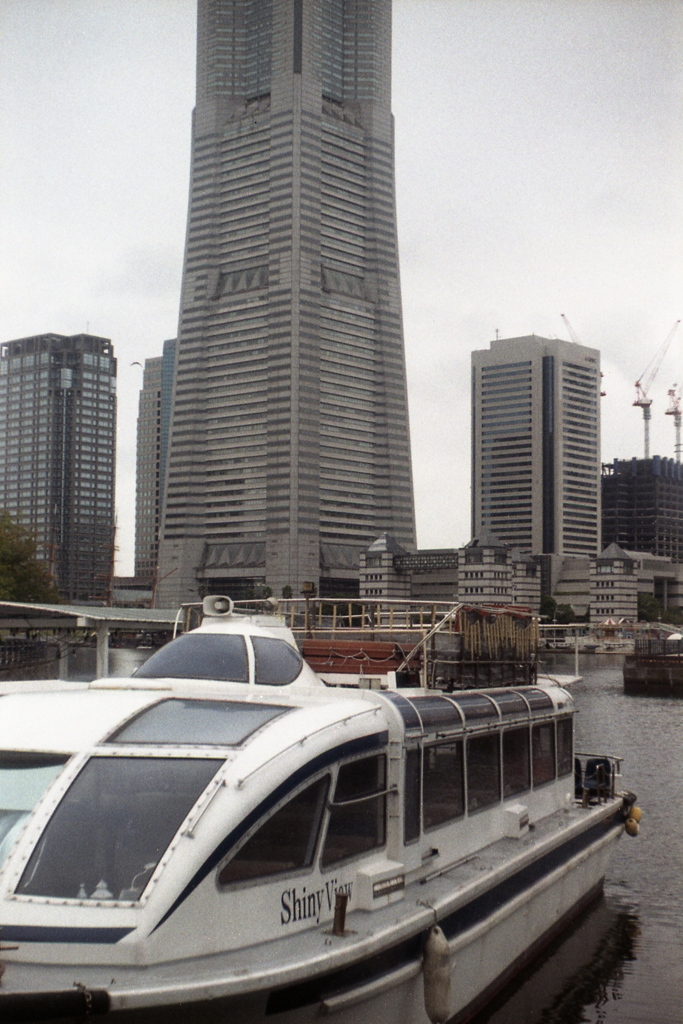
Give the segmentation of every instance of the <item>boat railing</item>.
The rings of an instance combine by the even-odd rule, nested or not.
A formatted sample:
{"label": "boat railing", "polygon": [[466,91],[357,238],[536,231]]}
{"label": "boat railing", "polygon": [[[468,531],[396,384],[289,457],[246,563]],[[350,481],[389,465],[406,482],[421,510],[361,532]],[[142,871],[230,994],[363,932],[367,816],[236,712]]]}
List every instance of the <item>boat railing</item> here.
{"label": "boat railing", "polygon": [[[280,600],[279,609],[286,623],[296,635],[314,636],[330,639],[340,636],[376,639],[413,636],[420,640],[440,623],[447,619],[454,606],[452,602],[425,602],[405,600],[354,599],[330,600],[320,598],[294,598]],[[457,632],[453,624],[452,632]]]}
{"label": "boat railing", "polygon": [[680,661],[683,660],[683,639],[676,639],[648,637],[644,638],[636,639],[634,647],[635,658],[661,659],[674,660]]}
{"label": "boat railing", "polygon": [[[504,605],[467,605],[462,603],[397,599],[330,599],[309,594],[301,598],[276,599],[270,598],[230,602],[231,613],[256,618],[264,615],[264,624],[274,616],[291,630],[304,656],[316,671],[374,674],[393,671],[405,677],[398,685],[419,685],[447,689],[458,689],[530,684],[535,682],[538,646],[538,620],[527,607]],[[183,606],[183,626],[186,631],[201,622],[201,604]]]}
{"label": "boat railing", "polygon": [[621,774],[622,757],[600,753],[590,753],[576,751],[574,759],[575,795],[584,805],[593,802],[601,803],[615,796],[617,779]]}
{"label": "boat railing", "polygon": [[418,642],[408,655],[407,654],[397,671],[401,671],[405,669],[410,661],[412,660],[422,647],[428,643],[430,639],[440,632],[447,626],[452,625],[457,619],[457,614],[462,606],[462,604],[457,604],[452,607],[440,621],[434,624],[430,630]]}
{"label": "boat railing", "polygon": [[[271,598],[238,600],[234,602],[234,612],[239,615],[276,615],[296,634],[325,639],[354,635],[366,639],[378,639],[387,634],[422,636],[442,620],[453,607],[453,602],[430,602],[403,600],[299,598]],[[182,618],[182,630],[187,631],[200,623],[202,616],[202,603],[183,604],[180,614]]]}
{"label": "boat railing", "polygon": [[[237,600],[232,603],[236,614],[278,616],[295,634],[304,629],[315,635],[348,635],[350,631],[364,635],[380,632],[410,632],[424,634],[428,632],[462,632],[470,616],[474,616],[474,622],[482,620],[489,623],[511,616],[525,625],[533,624],[534,640],[538,638],[538,619],[524,606],[486,604],[472,605],[459,602],[369,598],[269,598]],[[202,602],[184,603],[179,611],[179,623],[185,631],[202,620]]]}

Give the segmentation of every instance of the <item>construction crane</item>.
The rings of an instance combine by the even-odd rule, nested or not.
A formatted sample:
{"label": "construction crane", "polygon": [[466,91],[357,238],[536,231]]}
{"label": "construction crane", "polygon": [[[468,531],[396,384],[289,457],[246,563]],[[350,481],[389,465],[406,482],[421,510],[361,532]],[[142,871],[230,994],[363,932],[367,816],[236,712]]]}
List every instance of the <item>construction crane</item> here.
{"label": "construction crane", "polygon": [[[582,344],[572,327],[568,319],[565,314],[559,314],[565,325],[572,341],[577,344]],[[602,388],[600,391],[600,397],[605,397],[606,393]],[[604,376],[604,375],[601,371],[600,376],[601,382]]]}
{"label": "construction crane", "polygon": [[676,390],[676,383],[673,388],[669,389],[667,393],[670,399],[670,406],[665,412],[666,415],[671,415],[674,417],[675,437],[675,456],[676,462],[681,463],[681,421],[682,417],[681,402],[681,389]]}
{"label": "construction crane", "polygon": [[575,333],[568,319],[564,313],[560,315],[567,329],[569,334],[572,341],[577,344],[581,344],[581,343],[578,337]]}
{"label": "construction crane", "polygon": [[639,407],[643,410],[644,436],[644,459],[650,459],[650,424],[652,399],[648,397],[648,393],[662,362],[679,324],[681,320],[677,320],[660,348],[636,382],[636,398],[632,405]]}

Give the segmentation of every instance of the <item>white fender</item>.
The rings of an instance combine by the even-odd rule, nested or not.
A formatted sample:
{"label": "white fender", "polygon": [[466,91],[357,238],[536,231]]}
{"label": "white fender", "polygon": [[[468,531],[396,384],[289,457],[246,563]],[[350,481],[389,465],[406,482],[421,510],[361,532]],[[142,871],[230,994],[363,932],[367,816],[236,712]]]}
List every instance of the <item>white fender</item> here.
{"label": "white fender", "polygon": [[424,999],[426,1012],[432,1024],[445,1024],[450,1015],[450,958],[448,941],[439,925],[434,925],[430,930],[424,949],[423,962]]}

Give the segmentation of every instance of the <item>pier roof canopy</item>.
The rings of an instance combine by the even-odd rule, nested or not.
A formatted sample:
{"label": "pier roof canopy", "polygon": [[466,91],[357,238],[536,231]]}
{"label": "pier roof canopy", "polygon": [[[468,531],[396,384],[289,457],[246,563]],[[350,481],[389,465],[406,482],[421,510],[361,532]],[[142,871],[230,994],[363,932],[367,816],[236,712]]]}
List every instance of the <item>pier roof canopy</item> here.
{"label": "pier roof canopy", "polygon": [[99,606],[83,605],[26,603],[6,601],[0,601],[0,629],[31,629],[94,628],[105,625],[111,628],[152,631],[172,628],[176,620],[176,612],[168,609],[115,608]]}

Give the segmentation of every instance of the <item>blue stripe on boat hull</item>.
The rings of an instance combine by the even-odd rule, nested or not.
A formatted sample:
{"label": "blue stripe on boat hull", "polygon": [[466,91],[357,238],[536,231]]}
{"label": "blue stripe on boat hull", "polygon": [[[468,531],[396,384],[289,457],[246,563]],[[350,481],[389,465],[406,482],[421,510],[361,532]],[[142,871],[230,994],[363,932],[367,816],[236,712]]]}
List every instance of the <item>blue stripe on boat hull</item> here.
{"label": "blue stripe on boat hull", "polygon": [[3,941],[26,942],[71,943],[92,943],[111,944],[119,941],[131,932],[133,928],[114,928],[46,926],[2,925],[0,929],[0,935]]}
{"label": "blue stripe on boat hull", "polygon": [[[615,808],[614,815],[597,823],[579,835],[569,839],[558,848],[540,857],[537,861],[496,885],[483,894],[439,921],[447,938],[451,939],[479,923],[561,866],[615,828],[622,828],[621,806]],[[331,992],[338,993],[351,990],[418,959],[421,955],[425,933],[419,933],[369,959],[320,977],[275,991],[269,996],[266,1013],[275,1014],[296,1009],[318,1002]]]}

